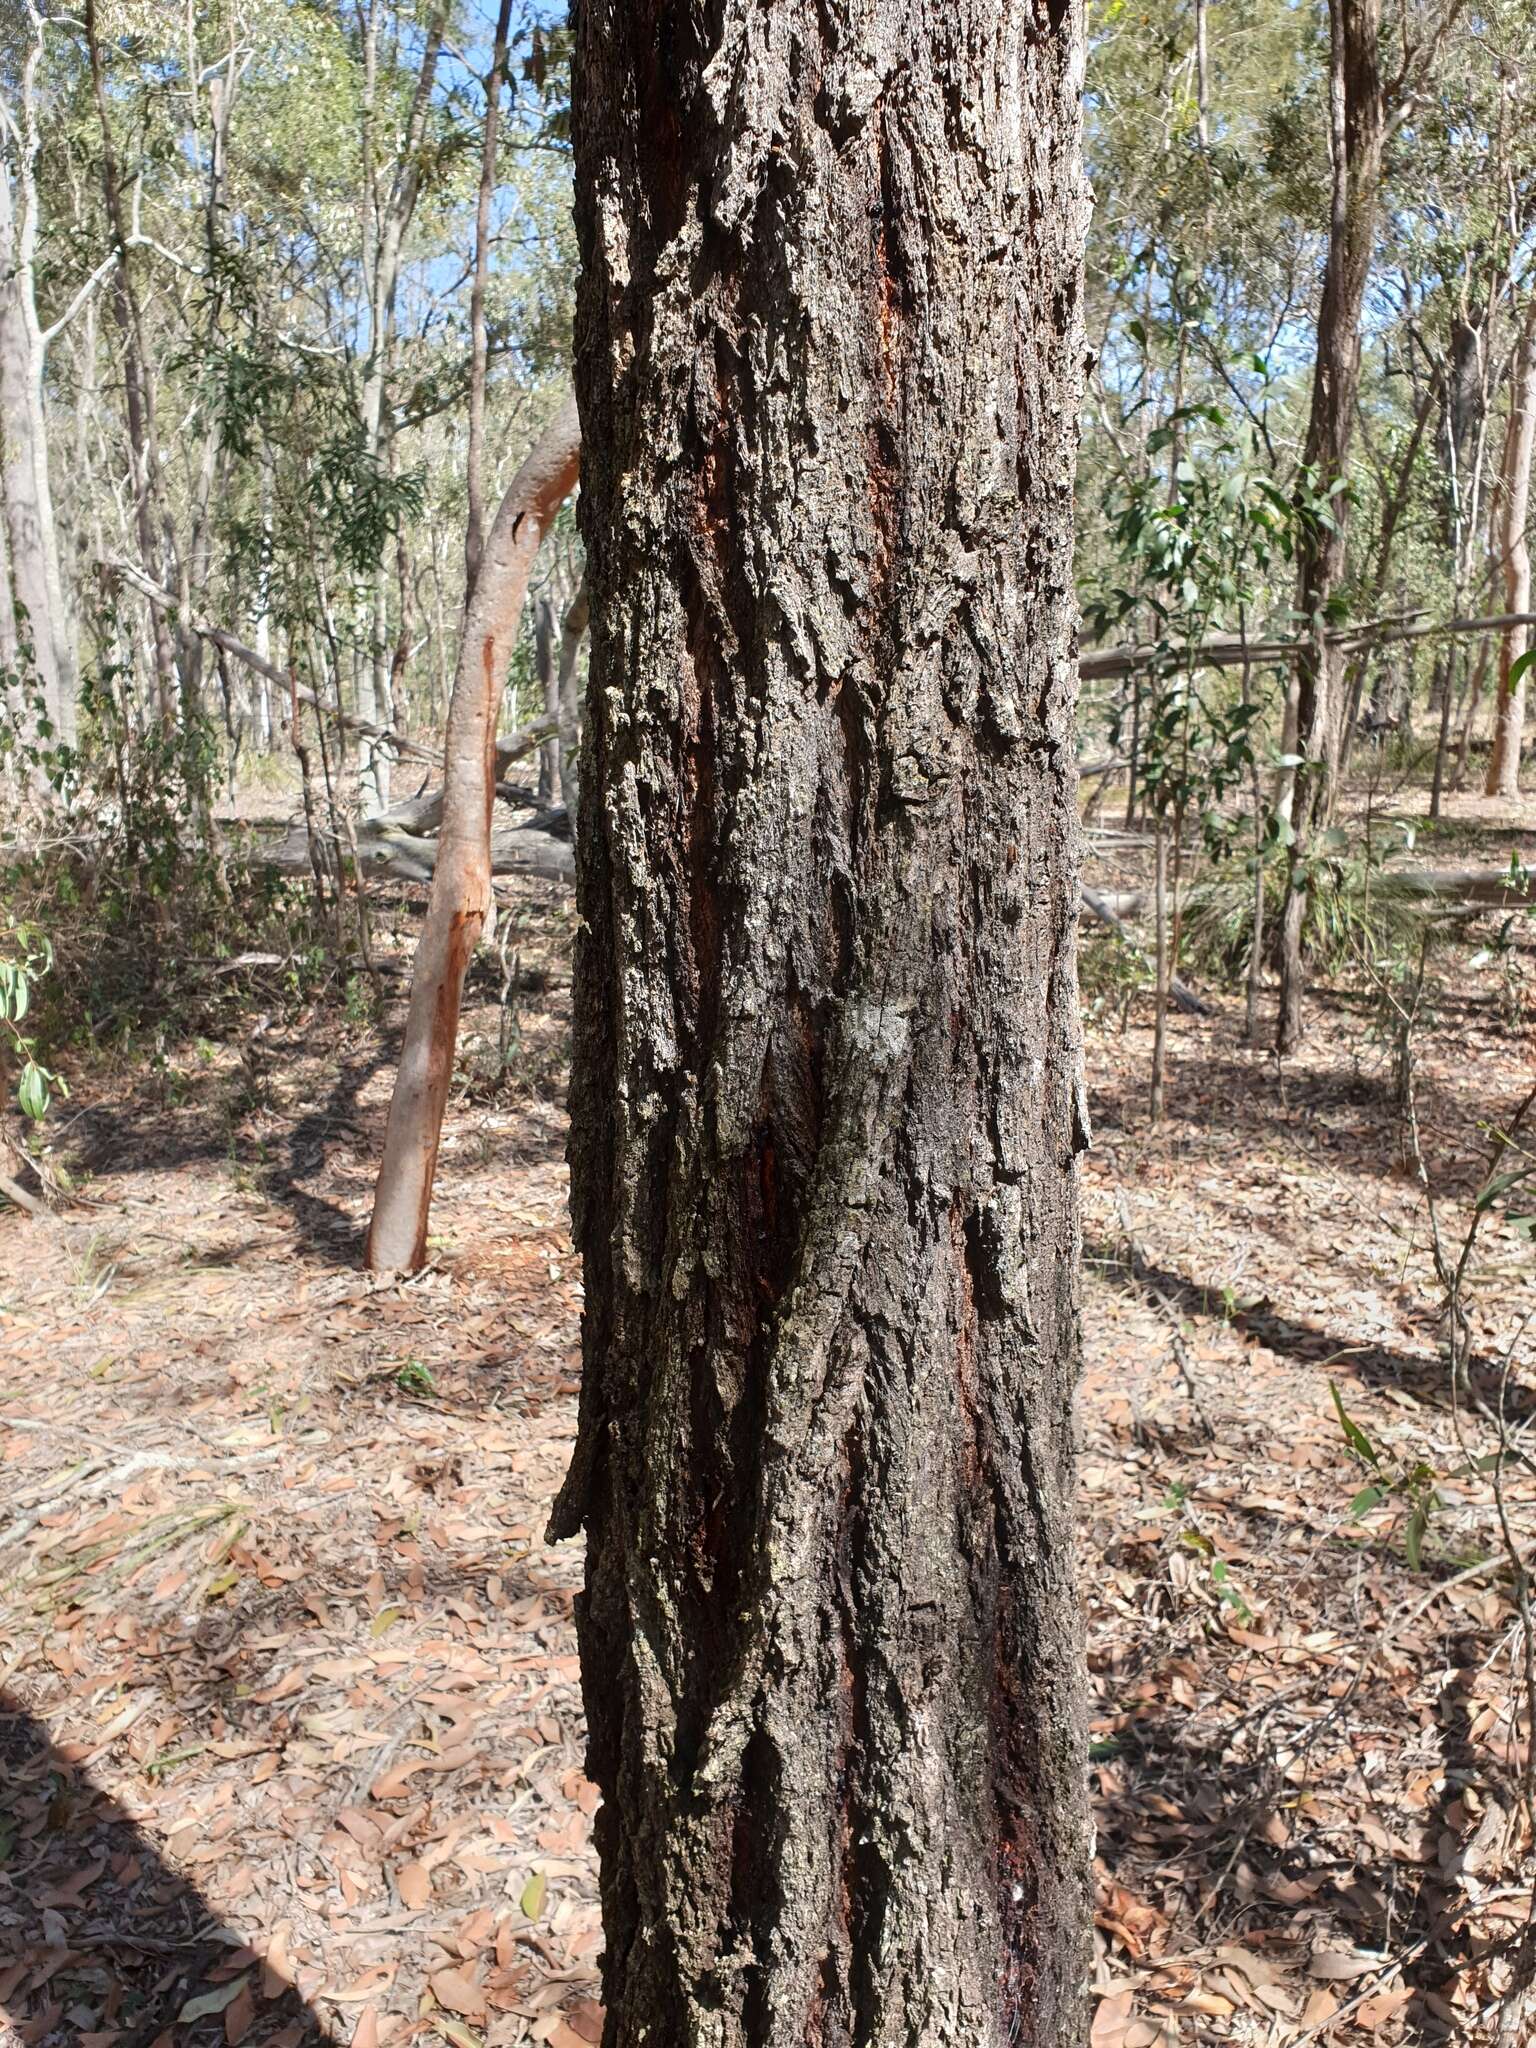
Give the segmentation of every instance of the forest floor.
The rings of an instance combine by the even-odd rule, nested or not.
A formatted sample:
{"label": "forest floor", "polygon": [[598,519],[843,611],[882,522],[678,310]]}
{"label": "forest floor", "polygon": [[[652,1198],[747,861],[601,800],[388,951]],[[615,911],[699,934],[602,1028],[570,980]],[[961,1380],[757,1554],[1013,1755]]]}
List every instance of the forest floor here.
{"label": "forest floor", "polygon": [[[564,1102],[569,914],[530,887],[515,908],[521,994],[504,1058],[488,989],[466,1019],[465,1071],[444,1138],[431,1269],[406,1285],[373,1284],[359,1262],[395,1042],[364,1019],[314,1005],[225,1041],[169,1047],[157,1071],[81,1077],[59,1121],[78,1199],[42,1224],[0,1216],[0,2040],[38,2047],[271,2042],[596,2043],[600,1930],[571,1611],[580,1547],[546,1547],[542,1528],[573,1437],[579,1290],[565,1225]],[[1095,1145],[1087,1169],[1081,1517],[1099,1831],[1099,1952],[1094,2047],[1478,2039],[1532,1899],[1518,1644],[1489,1476],[1468,1465],[1495,1441],[1488,1421],[1449,1400],[1423,1190],[1405,1159],[1389,1051],[1359,996],[1320,999],[1311,1043],[1286,1067],[1240,1046],[1238,1005],[1175,1024],[1167,1120],[1149,1131],[1143,1107],[1150,1035],[1141,1003],[1089,1031]],[[1420,1134],[1449,1240],[1460,1238],[1488,1135],[1530,1086],[1530,1027],[1459,957],[1418,1035]],[[1535,1281],[1527,1243],[1492,1218],[1469,1269],[1477,1396],[1521,1424],[1536,1410]],[[1521,1539],[1536,1535],[1536,1490],[1519,1478],[1505,1501]],[[1373,1505],[1332,1388],[1381,1467]],[[1413,1499],[1434,1484],[1427,1529],[1410,1528]]]}

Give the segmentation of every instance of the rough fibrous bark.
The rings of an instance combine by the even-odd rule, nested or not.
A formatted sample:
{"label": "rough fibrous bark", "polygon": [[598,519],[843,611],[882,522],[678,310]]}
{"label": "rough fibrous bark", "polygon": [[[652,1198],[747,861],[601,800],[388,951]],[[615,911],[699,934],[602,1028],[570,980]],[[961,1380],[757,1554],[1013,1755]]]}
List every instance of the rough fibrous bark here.
{"label": "rough fibrous bark", "polygon": [[582,510],[594,619],[583,760],[571,1158],[575,1231],[586,1269],[580,1442],[551,1529],[589,1538],[580,1635],[599,1810],[608,2048],[803,2048],[836,2043],[1077,2048],[1082,2033],[1090,1843],[1072,1537],[1069,1404],[1076,1371],[1077,1154],[1086,1142],[1076,1001],[1071,507],[1080,368],[1079,23],[1074,10],[1010,0],[585,0],[577,16],[578,387],[585,441]]}
{"label": "rough fibrous bark", "polygon": [[446,732],[443,820],[437,845],[431,898],[418,945],[401,1059],[393,1092],[366,1253],[368,1267],[377,1271],[419,1267],[425,1257],[432,1184],[454,1058],[465,973],[490,904],[490,834],[497,776],[496,727],[508,663],[530,574],[543,535],[577,480],[581,446],[575,404],[568,399],[511,483],[492,528],[466,609]]}
{"label": "rough fibrous bark", "polygon": [[[1511,379],[1510,403],[1501,473],[1502,500],[1500,526],[1507,611],[1519,615],[1529,608],[1531,597],[1531,559],[1526,529],[1529,517],[1533,453],[1536,449],[1536,298],[1534,294],[1526,315]],[[1519,774],[1524,722],[1525,676],[1512,674],[1530,642],[1529,630],[1522,625],[1505,634],[1500,651],[1499,679],[1492,747],[1486,781],[1487,794],[1513,798],[1519,794]]]}

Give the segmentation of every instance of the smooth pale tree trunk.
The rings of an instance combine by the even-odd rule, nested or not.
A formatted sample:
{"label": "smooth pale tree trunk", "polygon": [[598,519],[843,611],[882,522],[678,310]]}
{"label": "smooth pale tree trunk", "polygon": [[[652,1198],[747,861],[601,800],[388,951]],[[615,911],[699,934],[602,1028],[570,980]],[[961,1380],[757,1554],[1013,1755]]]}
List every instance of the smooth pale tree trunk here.
{"label": "smooth pale tree trunk", "polygon": [[[143,573],[151,584],[174,586],[179,580],[170,522],[165,518],[161,498],[162,481],[155,418],[155,379],[150,373],[139,297],[130,266],[130,231],[113,136],[111,104],[95,0],[85,0],[84,23],[101,144],[99,166],[105,210],[117,256],[111,287],[112,310],[122,343],[123,403],[128,436],[135,524]],[[167,611],[162,604],[151,600],[150,616],[159,718],[169,727],[175,722],[179,684],[174,645]]]}
{"label": "smooth pale tree trunk", "polygon": [[425,1258],[432,1184],[454,1057],[465,973],[490,904],[490,832],[496,780],[496,729],[505,678],[532,566],[545,532],[578,478],[580,442],[575,402],[567,400],[514,478],[497,513],[466,611],[447,723],[443,815],[428,911],[418,944],[405,1035],[391,1105],[366,1254],[370,1270],[415,1269]]}
{"label": "smooth pale tree trunk", "polygon": [[[389,120],[379,121],[376,103],[379,58],[380,8],[374,0],[359,15],[364,41],[364,79],[360,118],[363,196],[361,257],[368,302],[368,353],[364,361],[361,396],[363,448],[367,462],[383,470],[393,464],[393,432],[385,406],[394,350],[397,296],[404,245],[420,194],[425,132],[446,20],[444,9],[435,6],[427,16],[421,56],[407,120],[393,135],[393,167],[386,190],[379,155],[380,142],[392,133]],[[369,725],[393,725],[387,592],[389,560],[383,551],[369,571],[369,590],[361,613],[368,651],[357,672],[356,699],[359,719]],[[364,816],[378,816],[390,806],[392,752],[387,745],[364,738],[359,746],[359,792]]]}
{"label": "smooth pale tree trunk", "polygon": [[[1532,583],[1528,530],[1533,452],[1536,447],[1536,297],[1533,293],[1523,328],[1512,381],[1502,465],[1501,547],[1507,612],[1522,613],[1530,610]],[[1486,794],[1512,798],[1518,795],[1525,698],[1525,675],[1512,679],[1512,670],[1532,642],[1529,627],[1515,627],[1504,635],[1499,654],[1499,674],[1492,747],[1486,779]]]}
{"label": "smooth pale tree trunk", "polygon": [[[62,588],[41,401],[41,342],[29,293],[30,280],[22,263],[8,175],[0,170],[0,475],[10,576],[7,624],[13,656],[19,642],[31,655],[22,683],[22,728],[32,735],[34,710],[40,710],[53,729],[53,739],[73,739],[75,706],[70,644],[63,620]],[[24,609],[25,621],[18,633],[16,607]]]}
{"label": "smooth pale tree trunk", "polygon": [[[28,710],[22,692],[18,661],[18,645],[10,560],[3,519],[0,519],[0,718],[10,723],[16,733],[23,734],[27,731]],[[13,801],[18,787],[13,762],[8,759],[0,779],[0,788]]]}
{"label": "smooth pale tree trunk", "polygon": [[[1326,492],[1347,475],[1360,381],[1362,307],[1370,269],[1389,116],[1379,57],[1381,0],[1331,0],[1330,125],[1332,201],[1304,466],[1316,491]],[[1305,977],[1302,942],[1307,896],[1306,867],[1314,838],[1330,814],[1344,727],[1343,654],[1328,638],[1331,607],[1344,582],[1348,495],[1339,490],[1330,501],[1330,523],[1304,523],[1298,547],[1298,608],[1311,636],[1297,658],[1287,704],[1287,750],[1303,757],[1278,806],[1293,828],[1287,893],[1281,922],[1281,981],[1277,1041],[1280,1051],[1293,1051],[1303,1037]]]}
{"label": "smooth pale tree trunk", "polygon": [[1078,164],[1079,14],[1010,0],[586,0],[576,16],[577,356],[592,635],[582,780],[571,1140],[574,1227],[586,1275],[580,1438],[551,1534],[588,1537],[579,1627],[602,1870],[606,2048],[1082,2047],[1090,1853],[1068,1411],[1077,1371],[1078,1152],[1087,1144],[1076,993],[1075,618],[1071,562],[1085,195]]}
{"label": "smooth pale tree trunk", "polygon": [[[38,495],[26,391],[28,370],[24,333],[13,289],[0,284],[0,428],[4,449],[2,474],[7,550],[11,566],[12,642],[31,652],[23,680],[23,702],[30,689],[41,698],[41,709],[51,723],[55,720],[59,682],[54,654],[53,624],[44,562],[45,526]],[[28,712],[23,721],[29,730],[34,722]]]}
{"label": "smooth pale tree trunk", "polygon": [[491,215],[497,179],[497,138],[507,59],[511,0],[499,0],[491,71],[487,78],[480,178],[477,193],[475,247],[470,306],[471,362],[468,399],[466,483],[467,505],[466,540],[466,599],[472,591],[483,549],[484,516],[483,507],[484,434],[489,337],[485,306],[491,232]]}

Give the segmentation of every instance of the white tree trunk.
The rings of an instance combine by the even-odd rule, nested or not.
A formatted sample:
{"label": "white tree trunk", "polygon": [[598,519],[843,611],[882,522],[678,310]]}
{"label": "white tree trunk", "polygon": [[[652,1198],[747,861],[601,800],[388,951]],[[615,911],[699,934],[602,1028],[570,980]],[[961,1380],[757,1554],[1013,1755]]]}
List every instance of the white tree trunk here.
{"label": "white tree trunk", "polygon": [[[1533,452],[1536,447],[1536,295],[1533,291],[1514,367],[1502,467],[1502,509],[1500,525],[1507,612],[1518,614],[1529,610],[1532,590],[1531,559],[1527,537]],[[1518,796],[1525,696],[1524,676],[1512,680],[1512,669],[1530,645],[1530,628],[1518,625],[1505,634],[1500,652],[1499,682],[1493,742],[1485,790],[1489,796]]]}

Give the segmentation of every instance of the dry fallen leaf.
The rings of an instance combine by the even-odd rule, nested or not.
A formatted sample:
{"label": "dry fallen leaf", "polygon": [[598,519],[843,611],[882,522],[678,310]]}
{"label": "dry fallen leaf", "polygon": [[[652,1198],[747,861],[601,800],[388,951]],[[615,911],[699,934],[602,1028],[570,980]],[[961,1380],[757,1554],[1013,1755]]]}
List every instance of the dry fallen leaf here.
{"label": "dry fallen leaf", "polygon": [[225,2009],[223,2020],[227,2048],[236,2048],[250,2027],[255,2012],[255,2000],[248,1977],[241,1980],[238,1994]]}
{"label": "dry fallen leaf", "polygon": [[1094,2015],[1090,2036],[1090,2048],[1125,2048],[1125,2036],[1131,2020],[1134,2002],[1134,1992],[1126,1991],[1100,2001]]}
{"label": "dry fallen leaf", "polygon": [[262,1959],[261,1986],[263,1996],[270,2000],[279,1997],[294,1981],[294,1968],[290,1961],[288,1946],[291,1922],[284,1920],[277,1923]]}
{"label": "dry fallen leaf", "polygon": [[1307,1963],[1308,1975],[1325,1982],[1340,1982],[1351,1981],[1383,1968],[1383,1958],[1356,1952],[1315,1949]]}
{"label": "dry fallen leaf", "polygon": [[1362,2003],[1353,2016],[1353,2024],[1362,2031],[1373,2031],[1382,2025],[1409,2002],[1413,1994],[1411,1986],[1402,1985],[1377,1993]]}
{"label": "dry fallen leaf", "polygon": [[449,1968],[436,1972],[428,1980],[434,1996],[444,2008],[464,2018],[481,2019],[486,2018],[488,2010],[484,1994],[476,1983],[464,1972]]}

